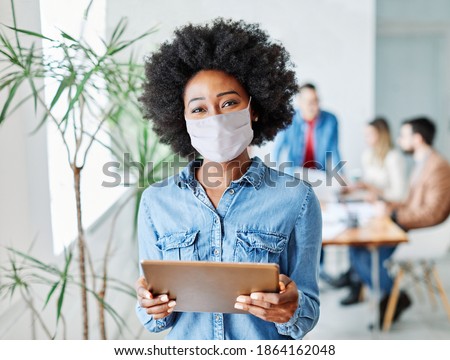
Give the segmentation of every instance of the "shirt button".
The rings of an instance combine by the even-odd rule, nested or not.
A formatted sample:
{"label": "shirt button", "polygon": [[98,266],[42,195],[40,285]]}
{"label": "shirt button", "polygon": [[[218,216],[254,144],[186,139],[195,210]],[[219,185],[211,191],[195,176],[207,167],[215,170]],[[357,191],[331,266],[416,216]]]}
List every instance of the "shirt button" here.
{"label": "shirt button", "polygon": [[217,256],[219,255],[219,250],[217,249],[214,250],[214,255]]}
{"label": "shirt button", "polygon": [[218,323],[220,319],[220,316],[217,314],[215,315],[215,319]]}
{"label": "shirt button", "polygon": [[235,191],[234,189],[230,189],[229,193],[232,195],[236,192]]}

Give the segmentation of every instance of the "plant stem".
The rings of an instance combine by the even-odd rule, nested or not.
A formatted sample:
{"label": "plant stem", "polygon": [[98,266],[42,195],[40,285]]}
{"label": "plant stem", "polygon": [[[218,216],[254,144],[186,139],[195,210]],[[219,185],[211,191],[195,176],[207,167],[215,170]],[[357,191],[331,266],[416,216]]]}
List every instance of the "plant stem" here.
{"label": "plant stem", "polygon": [[128,203],[135,195],[135,191],[132,191],[126,198],[117,210],[114,215],[112,222],[111,229],[109,237],[105,251],[103,262],[103,268],[102,285],[101,289],[98,294],[103,302],[99,302],[99,320],[100,330],[101,336],[103,340],[107,340],[105,318],[105,310],[104,301],[106,293],[107,288],[108,276],[108,264],[111,253],[111,248],[116,225],[118,217],[122,211]]}
{"label": "plant stem", "polygon": [[88,308],[87,298],[85,254],[85,238],[84,229],[82,223],[81,200],[81,173],[82,167],[77,167],[75,161],[72,165],[72,167],[74,178],[74,183],[76,200],[77,214],[78,240],[79,256],[79,265],[81,285],[82,310],[83,324],[83,336],[84,340],[88,340],[89,338]]}
{"label": "plant stem", "polygon": [[37,319],[41,326],[43,330],[49,339],[52,339],[52,336],[41,316],[39,311],[37,311],[33,304],[33,302],[31,298],[28,293],[26,295],[22,290],[21,292],[22,298],[24,299],[26,304],[27,304],[35,318],[36,319]]}

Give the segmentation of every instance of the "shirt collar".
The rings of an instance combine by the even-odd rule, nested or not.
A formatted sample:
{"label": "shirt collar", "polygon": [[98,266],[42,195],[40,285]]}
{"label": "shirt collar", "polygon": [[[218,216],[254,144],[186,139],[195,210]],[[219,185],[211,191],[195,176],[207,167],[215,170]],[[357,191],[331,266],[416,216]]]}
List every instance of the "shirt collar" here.
{"label": "shirt collar", "polygon": [[[242,177],[231,182],[234,183],[239,183],[244,182],[251,184],[257,191],[261,186],[265,176],[266,167],[262,160],[256,156],[251,159],[252,161],[250,166]],[[188,187],[195,188],[197,185],[197,181],[195,178],[195,169],[199,168],[202,164],[203,160],[201,159],[195,159],[190,162],[178,175],[178,179],[176,183],[181,189]]]}
{"label": "shirt collar", "polygon": [[[295,110],[294,119],[298,122],[306,125],[307,121],[303,119],[301,112],[299,108],[296,108]],[[314,120],[314,125],[317,125],[322,122],[321,121],[322,116],[322,112],[319,108],[319,112],[318,114]]]}

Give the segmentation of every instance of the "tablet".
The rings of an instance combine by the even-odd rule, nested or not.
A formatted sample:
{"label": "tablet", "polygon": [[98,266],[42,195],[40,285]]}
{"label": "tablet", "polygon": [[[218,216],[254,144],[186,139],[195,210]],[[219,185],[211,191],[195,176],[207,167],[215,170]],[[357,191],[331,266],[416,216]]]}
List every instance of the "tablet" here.
{"label": "tablet", "polygon": [[183,312],[207,312],[230,313],[247,313],[244,311],[235,309],[236,298],[240,295],[248,295],[254,292],[279,292],[279,264],[267,263],[243,263],[191,261],[142,260],[141,265],[147,282],[153,295],[168,294],[169,298],[177,301],[174,311]]}

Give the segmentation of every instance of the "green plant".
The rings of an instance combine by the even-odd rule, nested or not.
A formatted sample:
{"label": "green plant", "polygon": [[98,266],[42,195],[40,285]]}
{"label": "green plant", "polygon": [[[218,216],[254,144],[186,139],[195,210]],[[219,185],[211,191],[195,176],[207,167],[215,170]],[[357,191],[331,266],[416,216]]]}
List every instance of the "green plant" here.
{"label": "green plant", "polygon": [[[0,287],[0,294],[7,294],[11,297],[18,291],[28,307],[46,335],[50,339],[54,339],[57,334],[59,323],[63,323],[63,331],[62,338],[66,339],[66,322],[63,313],[63,306],[67,291],[72,287],[80,288],[82,285],[77,277],[72,274],[71,267],[73,260],[73,251],[69,248],[64,251],[64,261],[61,267],[53,264],[47,264],[32,256],[26,253],[10,247],[7,248],[9,261],[7,265],[0,266],[3,275]],[[121,332],[125,329],[129,330],[125,321],[112,306],[105,301],[94,289],[86,286],[86,291],[94,297],[103,307],[108,313],[117,325]],[[56,307],[56,322],[54,331],[51,330],[41,316],[41,311],[45,309],[53,297],[55,297]],[[108,277],[108,281],[112,284],[111,288],[116,291],[124,293],[134,297],[134,289],[129,285],[116,278]],[[36,299],[39,299],[39,291],[35,290],[41,286],[50,288],[43,302],[42,309],[37,308]]]}
{"label": "green plant", "polygon": [[[145,167],[136,172],[135,192],[138,205],[144,179],[158,179],[153,177],[169,154],[161,152],[157,141],[142,118],[137,99],[143,78],[143,67],[130,56],[128,61],[118,61],[118,55],[128,49],[134,44],[154,32],[154,28],[130,40],[123,40],[127,24],[125,18],[119,21],[108,41],[102,40],[104,47],[100,52],[81,39],[60,30],[60,38],[56,39],[18,27],[12,0],[13,26],[6,26],[14,40],[10,40],[4,33],[0,34],[0,60],[3,64],[0,74],[0,94],[5,93],[5,101],[0,111],[0,125],[28,101],[33,101],[35,110],[43,114],[35,131],[49,121],[57,128],[65,147],[68,165],[72,171],[77,214],[77,260],[79,273],[76,278],[67,271],[72,266],[75,248],[71,247],[66,250],[65,267],[61,269],[45,264],[37,259],[13,249],[8,250],[24,260],[27,265],[24,269],[16,267],[17,262],[11,258],[9,270],[15,274],[7,286],[1,286],[0,290],[12,293],[18,287],[26,299],[29,295],[30,283],[23,280],[18,269],[23,270],[33,268],[56,277],[52,279],[42,276],[38,278],[50,286],[46,303],[59,292],[57,304],[57,322],[60,318],[67,282],[79,286],[81,296],[84,340],[89,338],[89,327],[88,294],[93,295],[99,304],[101,337],[106,340],[106,333],[104,311],[108,311],[116,321],[120,318],[104,300],[109,280],[106,265],[111,253],[112,235],[106,245],[102,274],[98,276],[90,258],[82,218],[82,196],[80,186],[83,170],[94,142],[98,142],[112,151],[119,161],[125,152],[136,153],[125,137],[123,122],[132,123],[135,133],[137,151],[137,160],[143,164],[154,163],[152,168]],[[44,100],[44,78],[57,84],[56,90],[49,102]],[[98,136],[101,132],[109,134],[114,145],[104,144]],[[49,42],[54,55],[50,57],[43,51],[42,41]],[[19,89],[23,86],[30,89],[29,94],[18,100]],[[21,37],[35,38],[31,46],[22,46]],[[28,281],[38,280],[37,276],[27,276]],[[88,124],[95,122],[94,130],[88,130]],[[89,277],[92,281],[92,287],[86,285]],[[85,13],[87,19],[92,0]],[[101,280],[100,288],[96,280]],[[125,160],[122,166],[128,166]]]}

